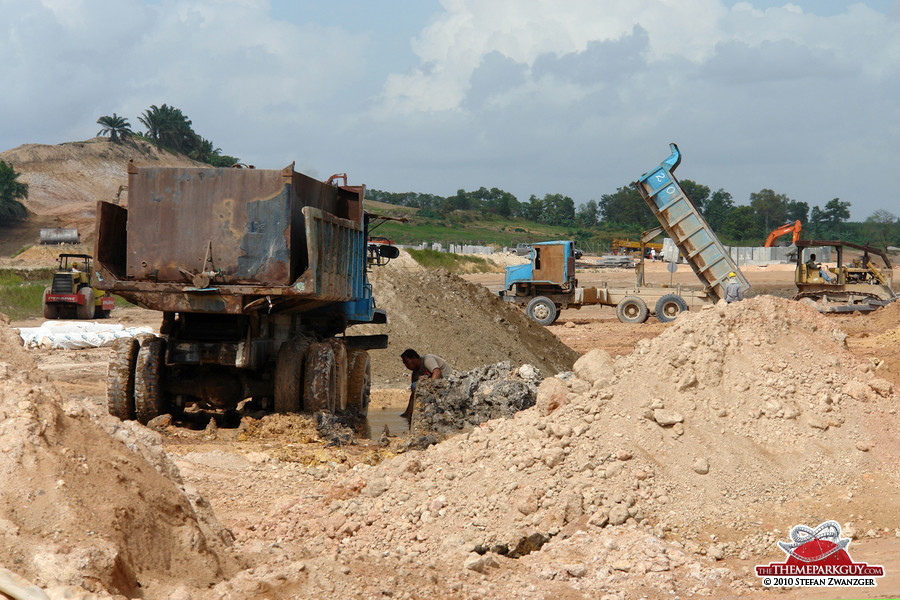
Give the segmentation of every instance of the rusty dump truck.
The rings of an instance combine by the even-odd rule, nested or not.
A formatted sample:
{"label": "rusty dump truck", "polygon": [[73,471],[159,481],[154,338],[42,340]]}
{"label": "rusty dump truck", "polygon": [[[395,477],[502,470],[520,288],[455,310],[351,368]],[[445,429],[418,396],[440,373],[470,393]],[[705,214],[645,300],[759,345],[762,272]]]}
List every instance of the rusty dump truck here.
{"label": "rusty dump truck", "polygon": [[361,323],[387,323],[384,311],[376,308],[366,273],[371,260],[396,257],[397,247],[367,244],[369,216],[364,210],[364,186],[349,186],[345,174],[321,182],[294,171],[293,164],[282,170],[203,168],[143,167],[128,164],[128,207],[105,201],[98,202],[94,267],[97,285],[136,304],[162,313],[160,335],[119,341],[112,351],[107,380],[107,404],[112,415],[145,423],[160,414],[181,412],[186,406],[222,410],[232,409],[248,398],[262,408],[282,412],[327,410],[365,415],[369,400],[370,364],[368,350],[387,347],[387,335],[347,336],[347,327]]}

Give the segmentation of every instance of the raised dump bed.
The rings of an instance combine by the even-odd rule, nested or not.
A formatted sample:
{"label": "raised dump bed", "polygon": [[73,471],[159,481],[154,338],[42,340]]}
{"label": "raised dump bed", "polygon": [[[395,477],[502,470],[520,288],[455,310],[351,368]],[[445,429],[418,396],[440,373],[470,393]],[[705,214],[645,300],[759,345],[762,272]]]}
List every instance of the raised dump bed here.
{"label": "raised dump bed", "polygon": [[745,291],[750,288],[750,284],[729,255],[709,225],[691,201],[672,172],[680,165],[681,156],[676,144],[670,143],[671,155],[657,168],[646,173],[637,181],[632,184],[639,192],[667,234],[674,242],[687,262],[702,281],[707,283],[710,292],[718,299],[724,298],[724,291],[731,272],[735,273]]}

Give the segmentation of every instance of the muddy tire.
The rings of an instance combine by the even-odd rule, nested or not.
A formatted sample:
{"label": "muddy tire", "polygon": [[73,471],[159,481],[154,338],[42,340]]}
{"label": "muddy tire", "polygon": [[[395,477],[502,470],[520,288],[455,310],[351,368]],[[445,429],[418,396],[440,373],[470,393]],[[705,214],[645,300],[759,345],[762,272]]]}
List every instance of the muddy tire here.
{"label": "muddy tire", "polygon": [[309,349],[304,371],[304,385],[303,406],[304,410],[311,412],[327,411],[335,413],[335,402],[337,393],[335,353],[330,343],[324,342],[312,344]]}
{"label": "muddy tire", "polygon": [[680,313],[688,311],[688,306],[682,297],[676,294],[669,294],[661,297],[656,303],[655,308],[657,319],[661,322],[665,323],[673,321]]}
{"label": "muddy tire", "polygon": [[526,311],[527,316],[538,323],[545,326],[553,323],[556,319],[558,315],[558,311],[556,305],[548,298],[541,296],[537,296],[530,301],[527,306]]}
{"label": "muddy tire", "polygon": [[367,351],[359,349],[353,349],[348,352],[348,385],[347,410],[356,416],[365,418],[367,414],[371,391],[371,361]]}
{"label": "muddy tire", "polygon": [[279,413],[301,412],[303,406],[303,387],[304,365],[310,342],[304,338],[296,338],[282,344],[277,356],[274,381],[274,410]]}
{"label": "muddy tire", "polygon": [[336,413],[344,413],[347,407],[349,362],[348,357],[348,351],[345,344],[339,339],[333,338],[327,341],[331,346],[334,353],[335,371],[335,389],[334,410]]}
{"label": "muddy tire", "polygon": [[58,318],[58,307],[54,304],[48,304],[46,300],[47,295],[51,292],[51,288],[47,287],[44,291],[42,298],[42,305],[43,315],[45,319],[49,320],[53,320]]}
{"label": "muddy tire", "polygon": [[122,420],[135,420],[135,399],[134,394],[136,361],[139,349],[139,342],[134,338],[120,338],[113,343],[107,372],[106,393],[106,400],[108,413]]}
{"label": "muddy tire", "polygon": [[77,305],[76,310],[76,318],[85,320],[93,318],[94,312],[94,293],[93,288],[86,286],[79,289],[78,292],[84,296],[85,300],[84,304]]}
{"label": "muddy tire", "polygon": [[137,421],[145,425],[154,418],[167,412],[168,404],[165,392],[163,388],[164,384],[165,367],[164,360],[165,340],[156,336],[141,342],[136,361],[135,368],[134,394],[135,398],[135,417]]}
{"label": "muddy tire", "polygon": [[621,322],[628,323],[643,323],[648,319],[649,312],[645,302],[641,298],[634,296],[628,296],[619,302],[616,308],[617,317]]}

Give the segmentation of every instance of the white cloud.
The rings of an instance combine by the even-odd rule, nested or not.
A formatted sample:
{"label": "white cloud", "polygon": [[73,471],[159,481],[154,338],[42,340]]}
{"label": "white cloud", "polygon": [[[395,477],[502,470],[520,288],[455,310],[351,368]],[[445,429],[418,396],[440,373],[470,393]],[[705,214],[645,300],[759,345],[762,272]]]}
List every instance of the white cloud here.
{"label": "white cloud", "polygon": [[[8,85],[0,97],[0,150],[28,142],[56,143],[94,136],[98,116],[116,112],[141,129],[136,117],[151,104],[172,103],[193,119],[195,129],[229,154],[272,169],[296,160],[308,172],[346,171],[374,188],[450,194],[459,188],[501,187],[524,199],[531,194],[566,193],[580,203],[625,185],[668,154],[667,142],[678,141],[685,153],[684,176],[732,192],[739,203],[765,186],[814,206],[837,196],[853,202],[854,217],[864,218],[884,199],[877,185],[890,168],[900,123],[900,21],[860,3],[816,15],[820,0],[732,2],[715,0],[447,0],[410,40],[411,55],[390,27],[404,7],[389,1],[357,21],[353,33],[341,24],[340,11],[318,10],[315,23],[299,9],[290,23],[261,0],[0,0],[0,78]],[[366,30],[367,20],[385,19]]]}
{"label": "white cloud", "polygon": [[[211,123],[232,123],[231,142],[237,142],[241,130],[234,118],[244,121],[244,127],[263,126],[274,132],[288,123],[316,118],[319,106],[330,103],[365,66],[366,38],[336,28],[313,24],[295,25],[270,18],[268,4],[265,0],[168,0],[149,5],[136,0],[44,1],[7,0],[1,4],[6,35],[0,35],[0,77],[13,83],[13,93],[0,94],[0,112],[20,136],[28,135],[31,141],[55,142],[94,134],[96,117],[114,112],[129,117],[133,127],[140,128],[136,116],[151,104],[168,103],[179,107],[191,118],[200,134],[212,138]],[[27,118],[38,105],[43,109],[42,120]]]}

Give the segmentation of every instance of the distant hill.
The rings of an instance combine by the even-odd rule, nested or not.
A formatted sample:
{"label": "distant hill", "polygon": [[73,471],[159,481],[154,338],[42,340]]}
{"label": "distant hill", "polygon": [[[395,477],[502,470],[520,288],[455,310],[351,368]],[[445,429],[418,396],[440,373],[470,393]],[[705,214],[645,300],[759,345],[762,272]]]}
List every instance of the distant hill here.
{"label": "distant hill", "polygon": [[[0,229],[0,255],[9,255],[27,245],[39,243],[39,229],[43,227],[77,227],[83,241],[89,241],[93,236],[96,202],[101,199],[112,200],[120,186],[127,183],[126,165],[130,159],[139,165],[178,166],[204,166],[183,156],[160,150],[150,143],[140,140],[114,144],[106,138],[94,138],[83,142],[69,142],[56,145],[26,144],[0,154],[0,159],[12,165],[21,175],[19,180],[29,185],[29,197],[23,203],[33,215],[23,223]],[[127,204],[127,193],[122,193],[123,204]]]}

